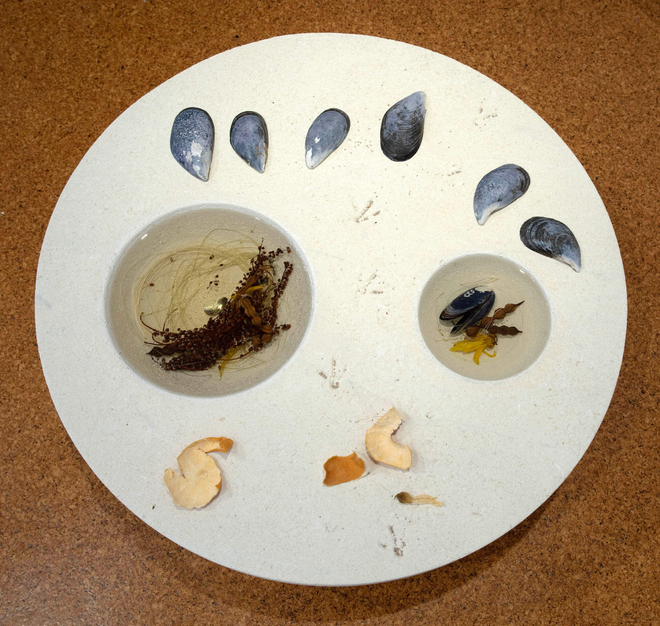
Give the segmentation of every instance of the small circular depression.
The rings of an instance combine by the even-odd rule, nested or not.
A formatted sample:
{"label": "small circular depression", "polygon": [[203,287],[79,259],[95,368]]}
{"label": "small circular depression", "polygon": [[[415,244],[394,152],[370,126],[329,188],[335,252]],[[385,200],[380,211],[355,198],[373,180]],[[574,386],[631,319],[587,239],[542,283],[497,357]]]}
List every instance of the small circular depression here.
{"label": "small circular depression", "polygon": [[[549,338],[551,326],[551,312],[545,293],[537,281],[524,269],[517,264],[503,257],[484,253],[468,255],[456,258],[440,267],[430,278],[424,288],[420,299],[418,312],[420,329],[426,345],[432,353],[444,366],[465,377],[480,380],[502,380],[519,374],[533,364],[543,351]],[[449,335],[455,322],[440,320],[440,314],[453,299],[475,286],[484,286],[495,292],[495,301],[489,315],[509,304],[524,303],[501,319],[496,320],[492,323],[516,328],[522,332],[514,336],[497,335],[497,344],[479,357],[479,365],[474,360],[475,352],[450,351],[452,347],[459,341],[467,338],[465,332]],[[485,353],[496,354],[491,358]]]}
{"label": "small circular depression", "polygon": [[[230,205],[207,205],[176,211],[150,224],[132,240],[122,253],[111,274],[106,294],[106,316],[111,337],[118,351],[133,370],[147,380],[174,393],[194,396],[219,397],[246,390],[266,380],[288,361],[300,345],[311,319],[313,296],[310,274],[301,252],[288,235],[265,217],[251,210]],[[270,294],[263,302],[272,307],[277,285],[283,274],[286,261],[294,265],[286,286],[277,299],[277,326],[290,325],[267,341],[257,340],[258,349],[244,354],[252,342],[220,357],[211,368],[201,371],[163,369],[160,362],[168,362],[174,355],[151,357],[149,353],[162,339],[162,335],[153,335],[153,330],[172,332],[202,328],[226,306],[228,313],[234,304],[255,323],[254,290]],[[270,278],[264,277],[241,292],[240,307],[232,298],[242,284],[260,245],[267,251],[283,250],[271,262]],[[262,321],[261,338],[267,328]]]}

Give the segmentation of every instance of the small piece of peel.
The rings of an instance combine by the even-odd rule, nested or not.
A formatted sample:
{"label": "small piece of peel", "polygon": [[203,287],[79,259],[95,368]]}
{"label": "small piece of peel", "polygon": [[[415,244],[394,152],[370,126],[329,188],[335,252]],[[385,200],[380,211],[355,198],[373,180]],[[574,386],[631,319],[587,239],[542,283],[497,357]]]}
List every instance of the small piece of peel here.
{"label": "small piece of peel", "polygon": [[413,496],[407,492],[399,492],[395,497],[400,503],[405,504],[412,504],[421,505],[428,504],[436,506],[441,506],[444,504],[439,501],[434,497],[429,495],[423,494]]}
{"label": "small piece of peel", "polygon": [[328,459],[323,466],[326,474],[323,484],[327,486],[332,486],[358,479],[363,475],[365,468],[365,463],[354,451],[352,454],[344,457],[334,456]]}
{"label": "small piece of peel", "polygon": [[209,503],[220,491],[222,480],[221,473],[214,460],[206,453],[215,451],[228,452],[233,444],[233,440],[223,437],[212,437],[196,441],[184,449],[177,459],[181,474],[175,473],[170,467],[165,471],[164,481],[176,505],[189,509],[202,507]]}
{"label": "small piece of peel", "polygon": [[402,418],[396,408],[392,408],[369,429],[366,434],[366,448],[370,455],[374,460],[397,468],[406,470],[410,468],[412,461],[412,454],[409,447],[398,444],[393,441],[392,436],[402,423]]}

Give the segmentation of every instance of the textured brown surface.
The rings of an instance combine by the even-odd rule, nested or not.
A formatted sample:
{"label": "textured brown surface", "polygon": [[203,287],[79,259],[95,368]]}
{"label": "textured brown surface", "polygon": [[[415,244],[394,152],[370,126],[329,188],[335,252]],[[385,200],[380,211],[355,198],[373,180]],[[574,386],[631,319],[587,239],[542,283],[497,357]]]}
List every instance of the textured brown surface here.
{"label": "textured brown surface", "polygon": [[[660,473],[658,426],[658,213],[658,110],[660,10],[656,0],[516,2],[512,0],[447,2],[405,0],[238,2],[216,1],[128,2],[6,0],[0,16],[0,142],[3,157],[0,166],[0,342],[4,356],[0,386],[0,482],[0,623],[5,624],[355,624],[660,624],[658,545]],[[621,248],[629,290],[629,334],[620,380],[602,426],[580,464],[547,503],[513,531],[477,553],[441,569],[399,582],[359,588],[311,588],[267,582],[230,571],[184,551],[142,523],[109,493],[78,455],[53,408],[39,363],[33,320],[33,294],[38,256],[47,223],[67,179],[94,140],[123,111],[145,93],[190,65],[235,46],[282,34],[318,31],[351,32],[397,39],[443,53],[482,72],[520,97],[558,132],[586,168],[608,208]]]}

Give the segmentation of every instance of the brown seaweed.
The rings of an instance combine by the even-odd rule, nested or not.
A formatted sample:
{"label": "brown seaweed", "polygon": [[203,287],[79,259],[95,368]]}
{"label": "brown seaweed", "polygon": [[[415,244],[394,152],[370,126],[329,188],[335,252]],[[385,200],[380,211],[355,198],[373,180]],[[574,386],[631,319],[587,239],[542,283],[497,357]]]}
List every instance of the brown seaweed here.
{"label": "brown seaweed", "polygon": [[294,266],[289,262],[284,260],[284,269],[279,280],[274,277],[274,260],[285,252],[281,249],[267,252],[261,244],[246,273],[237,288],[223,308],[204,325],[198,328],[172,331],[168,328],[155,329],[142,322],[150,329],[153,341],[147,343],[153,347],[148,354],[164,369],[169,371],[178,370],[200,371],[209,369],[220,362],[222,368],[229,359],[238,359],[263,349],[282,331],[290,328],[289,324],[277,325],[278,304]]}

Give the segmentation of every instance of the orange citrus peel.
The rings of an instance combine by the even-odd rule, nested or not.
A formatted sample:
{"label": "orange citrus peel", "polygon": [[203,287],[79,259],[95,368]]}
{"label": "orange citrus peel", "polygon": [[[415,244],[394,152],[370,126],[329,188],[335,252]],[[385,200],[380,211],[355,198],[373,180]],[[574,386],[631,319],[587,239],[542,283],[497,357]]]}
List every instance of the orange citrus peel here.
{"label": "orange citrus peel", "polygon": [[165,471],[164,481],[176,505],[189,509],[202,507],[209,503],[220,491],[222,480],[221,473],[214,460],[206,453],[215,451],[228,452],[233,444],[233,440],[223,437],[211,437],[196,441],[184,449],[177,459],[181,474],[175,473],[170,467]]}
{"label": "orange citrus peel", "polygon": [[401,469],[409,469],[412,461],[412,454],[410,448],[394,442],[392,436],[400,426],[402,422],[402,418],[396,408],[392,408],[369,429],[366,434],[366,448],[370,455],[375,461]]}
{"label": "orange citrus peel", "polygon": [[365,469],[365,463],[354,451],[352,454],[344,457],[334,456],[328,459],[323,466],[326,474],[323,484],[327,486],[332,486],[355,480],[361,477]]}

